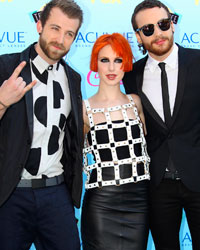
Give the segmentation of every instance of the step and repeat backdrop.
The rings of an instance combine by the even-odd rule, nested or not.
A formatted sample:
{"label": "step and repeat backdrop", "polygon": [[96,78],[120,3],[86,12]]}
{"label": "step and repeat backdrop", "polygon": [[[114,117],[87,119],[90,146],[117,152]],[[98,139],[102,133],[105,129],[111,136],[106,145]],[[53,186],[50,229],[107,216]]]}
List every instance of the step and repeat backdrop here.
{"label": "step and repeat backdrop", "polygon": [[[85,99],[96,93],[98,86],[98,74],[90,71],[89,66],[91,50],[96,39],[101,35],[107,33],[119,32],[128,40],[132,48],[133,53],[136,60],[140,59],[142,56],[138,49],[136,38],[131,26],[131,16],[135,6],[142,0],[76,0],[83,10],[84,14],[84,22],[70,51],[65,59],[68,64],[81,74],[82,78],[82,90],[83,98]],[[33,42],[38,40],[38,35],[36,29],[36,24],[33,17],[33,13],[41,10],[48,0],[0,0],[0,21],[1,25],[0,30],[0,54],[18,52],[23,50]],[[175,41],[184,47],[200,49],[200,33],[199,24],[200,0],[162,0],[169,8],[171,12],[179,16],[175,29]],[[183,215],[180,233],[181,250],[192,250],[192,246],[191,237],[184,211]],[[148,244],[148,250],[155,250],[154,245],[150,234]],[[81,215],[81,209],[76,210],[76,215],[79,219]],[[36,250],[33,245],[30,250]],[[78,225],[80,229],[80,221]],[[122,84],[122,90],[124,91]]]}

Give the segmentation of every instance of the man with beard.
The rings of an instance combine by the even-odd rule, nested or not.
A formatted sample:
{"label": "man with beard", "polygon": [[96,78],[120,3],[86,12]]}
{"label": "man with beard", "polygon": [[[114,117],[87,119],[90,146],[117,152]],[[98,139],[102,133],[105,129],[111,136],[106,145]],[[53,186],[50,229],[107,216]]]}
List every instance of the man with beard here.
{"label": "man with beard", "polygon": [[171,16],[167,7],[159,1],[155,0],[147,0],[142,2],[136,7],[132,16],[132,23],[140,49],[143,49],[144,55],[148,51],[148,55],[134,64],[132,72],[126,74],[123,80],[126,92],[129,93],[137,93],[141,98],[144,111],[147,129],[147,147],[151,160],[150,168],[151,178],[150,203],[150,226],[156,249],[163,250],[176,250],[180,249],[179,238],[179,233],[183,208],[186,214],[192,238],[193,249],[200,250],[200,189],[199,180],[200,170],[199,166],[200,158],[200,114],[199,110],[200,104],[200,82],[199,78],[200,68],[200,50],[185,49],[174,43],[174,26],[171,20]]}
{"label": "man with beard", "polygon": [[82,127],[82,104],[80,86],[81,79],[79,74],[66,64],[62,57],[67,54],[82,23],[83,13],[79,6],[72,0],[52,0],[45,6],[37,23],[37,30],[40,36],[39,41],[20,53],[0,55],[0,245],[2,250],[28,250],[37,237],[44,250],[61,250],[65,249],[72,250],[80,250],[80,243],[73,206],[80,207],[80,202],[82,186]]}

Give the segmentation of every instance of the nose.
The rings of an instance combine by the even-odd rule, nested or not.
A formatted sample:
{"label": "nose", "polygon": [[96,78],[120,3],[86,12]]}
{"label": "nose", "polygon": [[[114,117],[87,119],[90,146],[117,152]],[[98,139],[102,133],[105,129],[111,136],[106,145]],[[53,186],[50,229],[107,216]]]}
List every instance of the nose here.
{"label": "nose", "polygon": [[115,67],[115,66],[114,62],[109,62],[109,69],[110,71],[114,71]]}
{"label": "nose", "polygon": [[155,35],[159,35],[163,32],[162,31],[159,27],[157,23],[155,26],[154,24],[154,33]]}
{"label": "nose", "polygon": [[57,37],[57,41],[59,44],[63,44],[64,42],[64,37],[65,37],[64,33],[59,33]]}

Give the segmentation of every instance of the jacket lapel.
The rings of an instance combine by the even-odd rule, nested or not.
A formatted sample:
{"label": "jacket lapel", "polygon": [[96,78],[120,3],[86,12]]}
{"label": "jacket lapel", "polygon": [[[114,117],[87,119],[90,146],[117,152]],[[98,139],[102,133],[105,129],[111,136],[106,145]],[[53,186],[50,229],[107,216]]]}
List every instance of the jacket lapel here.
{"label": "jacket lapel", "polygon": [[[25,101],[26,105],[27,117],[29,129],[31,139],[32,139],[33,133],[33,93],[31,88],[25,95]],[[21,73],[22,78],[23,78],[27,85],[32,82],[31,72],[30,67],[30,47],[25,50],[21,55],[21,61],[26,61],[27,63],[25,67],[23,69]]]}
{"label": "jacket lapel", "polygon": [[168,128],[162,119],[158,114],[152,105],[148,98],[142,90],[143,80],[144,69],[146,64],[146,62],[148,58],[148,56],[145,57],[145,58],[138,62],[138,70],[136,78],[137,85],[138,91],[138,93],[140,97],[144,108],[153,118],[159,125],[166,129]]}
{"label": "jacket lapel", "polygon": [[77,97],[76,88],[75,84],[76,84],[72,74],[70,71],[70,69],[65,62],[62,61],[62,63],[65,68],[66,74],[68,79],[68,83],[70,92],[71,103],[72,107],[72,112],[74,116],[75,120],[76,128],[78,128],[78,115],[77,111],[80,109],[78,109],[76,97]]}
{"label": "jacket lapel", "polygon": [[177,46],[179,47],[178,56],[178,77],[177,90],[176,97],[175,101],[173,114],[172,119],[172,124],[173,124],[179,111],[183,96],[185,87],[186,77],[187,73],[186,64],[186,59],[185,61],[186,56],[186,52],[183,47]]}

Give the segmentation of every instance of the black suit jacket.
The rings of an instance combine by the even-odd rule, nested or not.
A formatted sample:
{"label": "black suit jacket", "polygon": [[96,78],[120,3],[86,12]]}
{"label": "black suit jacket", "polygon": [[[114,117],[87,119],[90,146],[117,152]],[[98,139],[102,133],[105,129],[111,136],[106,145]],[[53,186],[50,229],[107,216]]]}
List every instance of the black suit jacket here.
{"label": "black suit jacket", "polygon": [[140,96],[143,106],[147,129],[147,146],[148,152],[151,158],[150,170],[151,176],[151,182],[154,186],[158,185],[163,177],[168,161],[170,154],[176,167],[180,174],[183,183],[191,190],[200,192],[200,184],[199,180],[200,170],[200,50],[187,49],[179,46],[178,59],[178,80],[177,91],[172,120],[173,118],[172,126],[168,129],[163,121],[155,110],[150,102],[142,90],[144,68],[146,63],[147,57],[144,58],[133,64],[133,70],[125,74],[123,81],[125,89],[127,93],[135,93]]}
{"label": "black suit jacket", "polygon": [[[20,180],[22,171],[26,163],[30,150],[33,134],[33,104],[32,89],[18,102],[10,106],[0,121],[0,206],[5,202],[12,193]],[[80,201],[82,189],[82,156],[83,134],[82,105],[82,100],[80,86],[81,79],[80,75],[62,61],[65,69],[68,80],[70,92],[72,110],[67,119],[65,132],[64,145],[64,154],[62,160],[63,160],[65,180],[71,194],[73,203],[76,207],[80,207]],[[22,60],[28,62],[20,74],[28,85],[32,81],[30,67],[30,52],[31,46],[21,53],[8,54],[0,56],[0,86],[4,80],[8,79],[14,70]]]}

